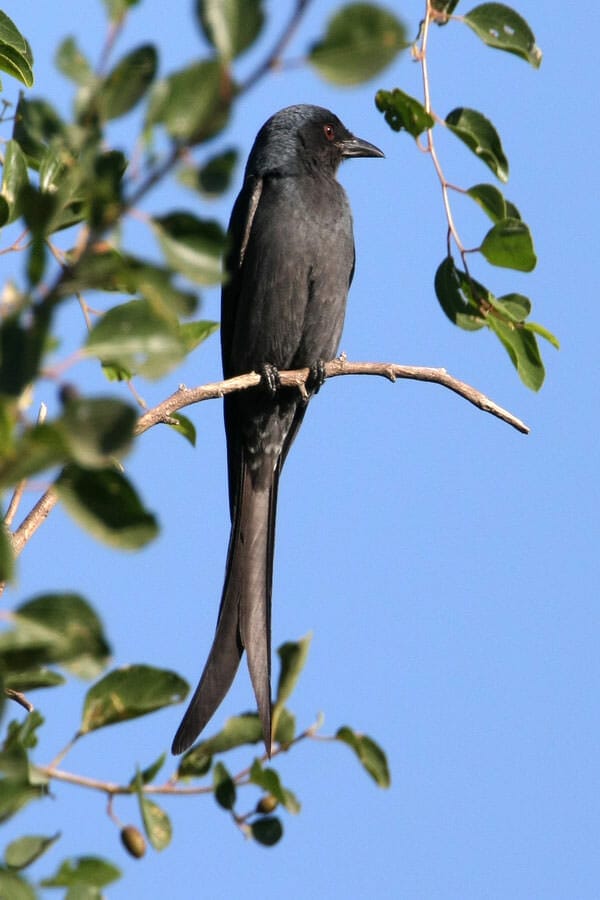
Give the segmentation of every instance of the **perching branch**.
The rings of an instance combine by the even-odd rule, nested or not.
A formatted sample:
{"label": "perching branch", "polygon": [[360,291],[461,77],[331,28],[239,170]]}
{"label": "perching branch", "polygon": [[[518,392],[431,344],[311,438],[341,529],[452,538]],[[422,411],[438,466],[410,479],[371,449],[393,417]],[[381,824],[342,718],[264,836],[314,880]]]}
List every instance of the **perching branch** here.
{"label": "perching branch", "polygon": [[[393,382],[399,379],[405,379],[436,383],[448,388],[480,409],[493,415],[510,425],[523,434],[529,434],[529,427],[513,414],[498,405],[473,387],[451,376],[445,369],[372,362],[349,362],[343,355],[325,364],[325,374],[327,378],[345,375],[375,375],[384,377]],[[172,416],[179,410],[193,404],[257,386],[261,384],[261,376],[253,372],[247,374],[193,388],[182,386],[168,398],[142,415],[139,419],[135,430],[136,435],[140,435],[159,423],[173,424]],[[36,504],[13,535],[13,547],[15,555],[19,555],[27,542],[47,517],[59,499],[53,489],[49,488]],[[295,387],[302,393],[306,394],[306,383],[310,376],[310,368],[279,372],[281,385],[285,387]]]}
{"label": "perching branch", "polygon": [[[35,766],[36,772],[48,779],[68,783],[114,796],[123,795],[135,795],[139,788],[134,784],[124,784],[93,778],[59,769],[55,763],[45,766],[41,765]],[[189,786],[180,783],[176,773],[163,784],[144,784],[142,790],[146,796],[152,795],[185,796],[209,794],[214,793],[214,785]],[[265,754],[258,757],[263,765],[275,757],[288,752],[298,744],[308,739],[326,741],[336,741],[336,736],[324,736],[317,733],[323,721],[320,716],[314,723],[299,733],[290,741],[284,744],[278,743],[274,747],[270,758]],[[251,767],[247,767],[231,777],[237,787],[242,787],[252,783],[250,777]]]}
{"label": "perching branch", "polygon": [[[406,379],[437,383],[453,391],[480,409],[495,416],[524,434],[529,434],[529,427],[514,415],[501,407],[473,387],[451,376],[445,369],[402,365],[391,363],[361,362],[349,362],[343,355],[325,364],[325,373],[327,378],[345,375],[376,375],[384,377],[393,382],[399,379]],[[258,386],[261,382],[261,376],[255,372],[192,388],[182,386],[167,399],[141,416],[136,427],[136,434],[141,434],[160,422],[169,423],[171,416],[178,410],[195,403],[224,396],[234,392]],[[306,383],[311,374],[308,368],[279,372],[281,385],[285,387],[297,387],[300,392],[306,393]]]}

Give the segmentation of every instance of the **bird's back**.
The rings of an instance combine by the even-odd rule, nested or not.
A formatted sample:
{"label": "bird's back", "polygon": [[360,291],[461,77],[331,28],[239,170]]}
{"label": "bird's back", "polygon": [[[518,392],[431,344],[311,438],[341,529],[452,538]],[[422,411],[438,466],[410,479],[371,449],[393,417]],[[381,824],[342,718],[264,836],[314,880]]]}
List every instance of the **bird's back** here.
{"label": "bird's back", "polygon": [[[335,355],[340,339],[348,290],[354,266],[354,249],[351,214],[345,192],[335,178],[308,174],[294,177],[268,176],[262,180],[260,196],[239,269],[232,272],[231,281],[223,288],[223,318],[230,320],[228,333],[223,332],[224,368],[228,375],[241,374],[269,364],[281,369],[311,365],[318,359],[330,359]],[[239,245],[244,232],[232,218],[231,233]],[[239,247],[234,246],[232,257],[239,260]]]}

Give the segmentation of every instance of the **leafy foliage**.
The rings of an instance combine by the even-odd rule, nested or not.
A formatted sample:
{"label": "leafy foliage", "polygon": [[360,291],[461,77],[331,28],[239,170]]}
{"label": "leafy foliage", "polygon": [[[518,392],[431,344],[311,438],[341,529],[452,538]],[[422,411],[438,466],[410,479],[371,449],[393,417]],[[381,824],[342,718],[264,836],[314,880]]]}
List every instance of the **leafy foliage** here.
{"label": "leafy foliage", "polygon": [[[463,245],[451,211],[450,193],[458,189],[443,173],[435,148],[435,126],[443,125],[486,165],[501,182],[506,183],[509,177],[509,163],[498,131],[489,119],[477,110],[461,106],[452,109],[443,119],[435,113],[430,99],[427,57],[427,37],[430,24],[447,25],[454,21],[466,23],[488,46],[516,55],[537,68],[541,63],[542,55],[529,26],[519,14],[503,4],[483,3],[462,17],[453,16],[457,0],[440,0],[430,4],[412,53],[423,68],[423,80],[426,87],[423,103],[398,88],[377,91],[375,104],[393,131],[406,131],[417,140],[424,140],[422,146],[431,156],[442,187],[448,227],[446,256],[436,270],[434,281],[435,293],[442,309],[452,323],[465,330],[475,332],[486,328],[500,340],[524,385],[536,391],[543,385],[545,371],[536,335],[544,338],[557,348],[558,340],[544,327],[525,321],[532,308],[528,299],[518,307],[518,314],[472,276],[467,255],[479,252],[489,264],[522,272],[532,272],[537,262],[531,231],[515,207],[494,184],[478,183],[465,191],[494,222],[474,251]],[[462,268],[457,266],[453,253],[454,246],[460,255]]]}

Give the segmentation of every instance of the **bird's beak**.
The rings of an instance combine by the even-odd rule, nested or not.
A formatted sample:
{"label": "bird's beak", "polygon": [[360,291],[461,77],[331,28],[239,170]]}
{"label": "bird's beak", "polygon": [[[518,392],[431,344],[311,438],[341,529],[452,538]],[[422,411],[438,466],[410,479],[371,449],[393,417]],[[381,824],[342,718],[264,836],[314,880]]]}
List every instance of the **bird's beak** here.
{"label": "bird's beak", "polygon": [[358,157],[376,157],[383,158],[385,155],[378,147],[365,140],[353,136],[338,143],[343,158]]}

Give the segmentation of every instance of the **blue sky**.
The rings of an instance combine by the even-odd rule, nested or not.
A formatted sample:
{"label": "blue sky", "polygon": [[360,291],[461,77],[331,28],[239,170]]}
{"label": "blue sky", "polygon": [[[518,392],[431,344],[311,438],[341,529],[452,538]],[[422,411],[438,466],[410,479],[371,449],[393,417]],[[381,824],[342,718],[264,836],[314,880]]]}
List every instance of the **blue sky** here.
{"label": "blue sky", "polygon": [[[378,790],[343,746],[305,743],[279,762],[282,778],[304,804],[299,817],[284,816],[285,839],[272,851],[244,841],[211,799],[174,799],[166,805],[174,824],[173,846],[136,864],[123,853],[101,797],[57,784],[53,801],[33,806],[4,829],[6,841],[23,832],[51,833],[60,819],[64,837],[33,871],[41,878],[66,854],[99,853],[123,865],[127,876],[106,891],[111,900],[135,897],[362,898],[425,900],[597,898],[600,875],[597,848],[600,825],[598,690],[599,675],[597,363],[597,128],[590,99],[599,80],[595,12],[586,7],[520,0],[516,7],[532,25],[545,57],[540,70],[483,46],[466,28],[434,29],[430,47],[433,104],[441,115],[462,104],[489,114],[503,138],[512,173],[506,191],[532,229],[540,263],[530,276],[478,265],[474,274],[501,293],[516,289],[533,298],[534,316],[561,339],[561,352],[544,345],[548,380],[538,395],[523,387],[499,344],[488,334],[469,334],[450,326],[435,300],[432,276],[446,249],[440,191],[430,163],[407,136],[391,133],[372,102],[377,87],[419,92],[418,68],[407,56],[360,90],[334,89],[302,66],[270,76],[248,96],[215,146],[238,145],[245,156],[260,125],[275,110],[292,102],[313,102],[332,108],[351,130],[384,149],[386,160],[351,160],[340,172],[356,218],[357,268],[341,347],[351,359],[443,366],[528,421],[532,433],[526,438],[437,386],[362,378],[334,379],[316,397],[287,465],[280,492],[273,615],[273,645],[313,632],[311,655],[292,704],[301,724],[325,712],[324,735],[345,723],[374,737],[387,751],[393,786]],[[170,432],[155,429],[141,440],[127,467],[163,525],[160,538],[140,554],[125,556],[93,543],[57,509],[24,553],[10,604],[48,588],[78,590],[100,611],[114,647],[114,663],[144,662],[175,669],[195,684],[214,631],[228,536],[224,443],[219,403],[209,401],[190,411],[199,433],[196,451]],[[67,111],[71,86],[53,70],[52,57],[59,38],[72,33],[95,59],[104,33],[100,2],[63,0],[61,6],[4,0],[3,8],[30,39],[36,59],[36,91]],[[66,769],[122,781],[168,748],[182,710],[174,708],[86,738],[65,761]],[[148,39],[160,42],[163,73],[207,52],[191,23],[191,3],[161,4],[148,0],[134,11],[116,54]],[[78,684],[36,697],[49,722],[38,758],[46,762],[76,729],[85,685]],[[184,382],[191,386],[216,379],[220,373],[217,337],[162,383],[139,386],[151,404]],[[441,135],[439,149],[448,177],[464,186],[491,179],[480,163],[450,136]],[[288,51],[293,59],[320,34],[334,2],[315,3]],[[244,666],[213,724],[252,706],[249,680]],[[466,240],[476,242],[488,223],[466,200],[455,208]],[[171,182],[151,195],[144,208],[158,213],[191,200]],[[65,345],[80,338],[84,325],[74,307],[64,317]],[[423,5],[413,0],[396,7],[414,34]],[[134,222],[130,238],[138,252],[156,253],[152,239]],[[235,191],[223,200],[197,211],[226,221]],[[205,291],[203,313],[218,318],[218,294]],[[18,256],[3,257],[2,280],[23,266]],[[115,808],[124,821],[135,820],[135,807],[123,801]],[[127,142],[132,130],[125,119],[114,141]],[[283,3],[260,47],[270,46]],[[101,385],[90,366],[80,374],[89,385]],[[238,71],[249,72],[253,58],[243,57]]]}

